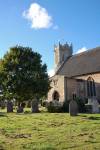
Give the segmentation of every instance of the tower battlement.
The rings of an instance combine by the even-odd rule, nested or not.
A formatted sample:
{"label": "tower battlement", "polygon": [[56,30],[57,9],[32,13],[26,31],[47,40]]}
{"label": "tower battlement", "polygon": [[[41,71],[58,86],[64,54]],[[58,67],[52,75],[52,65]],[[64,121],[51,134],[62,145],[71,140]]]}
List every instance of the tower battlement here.
{"label": "tower battlement", "polygon": [[55,62],[55,68],[59,67],[62,63],[70,57],[72,56],[73,50],[72,44],[69,45],[68,43],[62,44],[61,45],[60,41],[58,45],[54,45],[54,54],[55,58],[54,56]]}

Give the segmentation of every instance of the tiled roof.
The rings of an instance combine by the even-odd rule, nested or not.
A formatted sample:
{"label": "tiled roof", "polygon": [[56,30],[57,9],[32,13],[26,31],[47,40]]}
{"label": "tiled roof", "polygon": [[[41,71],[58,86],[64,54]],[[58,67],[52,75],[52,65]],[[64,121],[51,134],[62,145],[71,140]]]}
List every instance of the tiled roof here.
{"label": "tiled roof", "polygon": [[69,77],[71,77],[83,75],[93,73],[100,72],[100,47],[98,47],[93,49],[77,54],[74,55],[64,62],[61,66],[57,71],[56,74],[63,75]]}

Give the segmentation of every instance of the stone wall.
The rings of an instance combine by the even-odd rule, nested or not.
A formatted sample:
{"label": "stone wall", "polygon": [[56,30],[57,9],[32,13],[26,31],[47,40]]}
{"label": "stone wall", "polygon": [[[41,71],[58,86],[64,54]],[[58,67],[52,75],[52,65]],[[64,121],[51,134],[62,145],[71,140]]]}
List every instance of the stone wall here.
{"label": "stone wall", "polygon": [[90,76],[91,77],[94,79],[96,90],[96,96],[99,101],[100,99],[100,73],[95,73],[97,74],[92,74],[81,76],[74,78],[69,78],[59,75],[57,75],[51,78],[51,87],[52,87],[48,94],[48,101],[54,100],[53,99],[52,94],[53,96],[54,91],[57,91],[58,92],[60,97],[59,100],[62,101],[67,100],[71,100],[73,97],[74,92],[78,98],[79,97],[86,98],[87,96],[87,80]]}
{"label": "stone wall", "polygon": [[67,90],[66,88],[67,92],[67,100],[72,100],[73,96],[73,92],[74,93],[77,95],[77,83],[75,79],[67,78]]}
{"label": "stone wall", "polygon": [[87,96],[87,80],[90,76],[91,77],[94,79],[96,90],[96,95],[97,99],[100,99],[100,73],[95,73],[97,74],[92,74],[81,76],[74,78],[66,78],[67,82],[66,80],[67,87],[66,85],[66,96],[67,94],[66,99],[69,100],[73,98],[73,93],[75,93],[77,97],[86,98]]}
{"label": "stone wall", "polygon": [[51,80],[51,87],[52,87],[48,93],[48,101],[52,101],[53,99],[53,94],[56,90],[59,94],[59,101],[64,101],[65,97],[65,95],[64,88],[65,90],[64,85],[64,76],[62,76],[56,75],[52,77]]}
{"label": "stone wall", "polygon": [[95,83],[96,91],[96,96],[99,100],[100,98],[100,73],[94,73],[96,74],[91,74],[82,76],[76,77],[76,79],[80,79],[84,80],[85,84],[85,89],[84,92],[86,98],[87,96],[87,79],[90,77],[92,77]]}

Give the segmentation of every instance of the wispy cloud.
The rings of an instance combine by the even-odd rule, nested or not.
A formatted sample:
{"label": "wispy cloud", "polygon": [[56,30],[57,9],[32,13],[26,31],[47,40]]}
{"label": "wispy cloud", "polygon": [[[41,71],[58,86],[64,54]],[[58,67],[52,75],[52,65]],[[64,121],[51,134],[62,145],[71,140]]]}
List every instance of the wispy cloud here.
{"label": "wispy cloud", "polygon": [[53,21],[52,16],[49,15],[46,9],[41,6],[37,3],[32,3],[29,8],[29,9],[24,11],[23,14],[24,18],[25,18],[31,22],[31,28],[37,29],[48,28],[52,27],[53,25]]}
{"label": "wispy cloud", "polygon": [[55,73],[54,69],[52,69],[48,71],[48,74],[51,78]]}
{"label": "wispy cloud", "polygon": [[87,48],[85,47],[83,47],[79,49],[76,53],[76,54],[81,53],[87,50]]}

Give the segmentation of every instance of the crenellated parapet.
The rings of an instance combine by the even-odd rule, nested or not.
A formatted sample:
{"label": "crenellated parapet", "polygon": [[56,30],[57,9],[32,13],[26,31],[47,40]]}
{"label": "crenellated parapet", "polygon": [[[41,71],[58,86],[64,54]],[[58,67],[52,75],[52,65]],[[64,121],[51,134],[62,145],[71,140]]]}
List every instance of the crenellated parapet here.
{"label": "crenellated parapet", "polygon": [[73,52],[73,48],[72,44],[69,45],[68,43],[62,44],[61,45],[60,41],[58,45],[54,45],[54,51],[55,59],[54,57],[55,61],[55,68],[57,68],[66,60],[70,57],[71,57]]}

